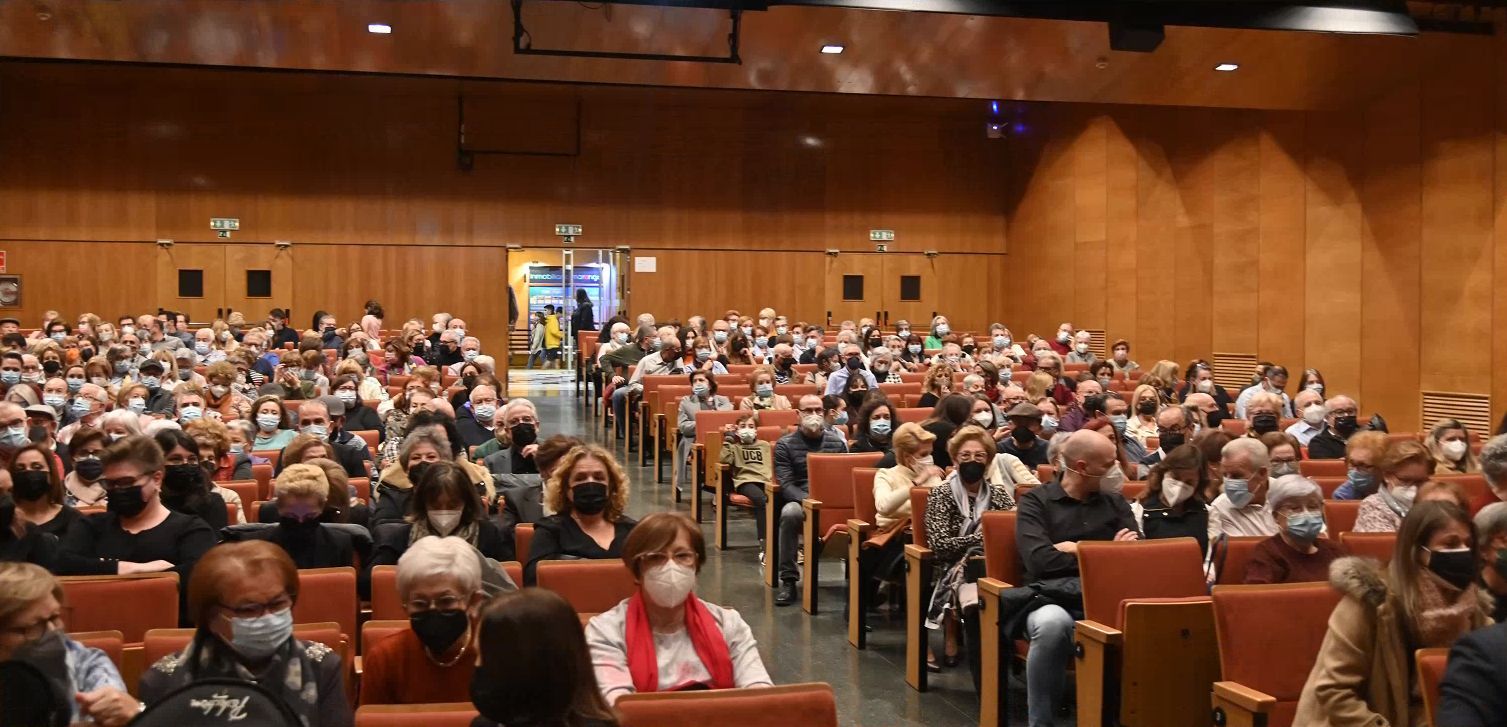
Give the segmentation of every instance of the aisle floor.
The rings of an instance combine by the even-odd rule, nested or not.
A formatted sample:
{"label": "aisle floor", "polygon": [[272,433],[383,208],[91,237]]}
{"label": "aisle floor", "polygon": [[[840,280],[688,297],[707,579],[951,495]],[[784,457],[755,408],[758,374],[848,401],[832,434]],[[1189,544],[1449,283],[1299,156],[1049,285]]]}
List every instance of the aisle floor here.
{"label": "aisle floor", "polygon": [[[904,623],[882,611],[870,618],[874,627],[865,650],[857,650],[847,643],[842,565],[833,555],[823,561],[822,611],[814,616],[806,614],[798,604],[783,608],[774,606],[774,591],[763,586],[752,519],[734,510],[729,527],[729,549],[721,552],[712,547],[711,523],[702,525],[709,547],[707,564],[701,575],[698,592],[704,599],[737,609],[752,628],[767,668],[776,683],[824,681],[834,686],[842,725],[926,725],[930,727],[961,727],[978,724],[978,704],[966,664],[930,676],[930,691],[923,693],[911,689],[904,680]],[[556,376],[546,383],[537,375],[514,379],[508,395],[527,397],[537,405],[543,434],[572,433],[606,444],[592,414],[570,385],[561,386]],[[666,484],[656,485],[652,467],[638,467],[638,453],[626,457],[619,442],[614,450],[626,467],[632,484],[629,513],[636,518],[661,510],[688,510],[688,504],[675,505],[667,471]],[[1012,724],[1025,724],[1023,688],[1017,682],[1012,689]]]}

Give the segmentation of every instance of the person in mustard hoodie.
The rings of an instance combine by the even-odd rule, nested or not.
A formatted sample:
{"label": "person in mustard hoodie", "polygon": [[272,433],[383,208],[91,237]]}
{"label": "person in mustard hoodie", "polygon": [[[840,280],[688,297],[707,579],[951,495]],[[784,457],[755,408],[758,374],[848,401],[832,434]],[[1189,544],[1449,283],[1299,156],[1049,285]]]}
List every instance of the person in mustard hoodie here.
{"label": "person in mustard hoodie", "polygon": [[545,309],[545,368],[558,368],[561,355],[561,350],[563,335],[560,325],[558,313],[553,305],[547,305]]}
{"label": "person in mustard hoodie", "polygon": [[1373,559],[1351,557],[1335,560],[1330,569],[1331,584],[1345,595],[1329,617],[1327,633],[1301,695],[1293,724],[1311,727],[1390,727],[1419,726],[1428,723],[1411,663],[1416,649],[1451,646],[1459,636],[1490,623],[1492,597],[1475,583],[1479,572],[1474,526],[1465,511],[1453,503],[1433,501],[1416,504],[1402,521],[1391,563],[1383,568]]}

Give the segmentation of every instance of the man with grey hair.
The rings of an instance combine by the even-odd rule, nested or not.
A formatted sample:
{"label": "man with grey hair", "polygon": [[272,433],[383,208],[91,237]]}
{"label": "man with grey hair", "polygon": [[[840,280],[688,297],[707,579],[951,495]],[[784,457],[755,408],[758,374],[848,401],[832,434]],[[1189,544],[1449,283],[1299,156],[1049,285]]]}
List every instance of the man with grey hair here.
{"label": "man with grey hair", "polygon": [[1324,431],[1327,412],[1320,394],[1312,390],[1304,389],[1293,398],[1293,408],[1299,420],[1286,428],[1285,432],[1299,441],[1300,445],[1308,446],[1313,438]]}
{"label": "man with grey hair", "polygon": [[1254,438],[1238,438],[1225,445],[1222,451],[1223,492],[1209,505],[1208,538],[1211,545],[1221,537],[1232,536],[1270,536],[1278,534],[1278,528],[1266,504],[1268,481],[1269,456],[1266,446]]}
{"label": "man with grey hair", "polygon": [[526,398],[514,398],[509,401],[496,416],[496,437],[476,450],[475,460],[483,464],[496,476],[515,474],[536,474],[540,471],[534,461],[534,456],[541,438],[539,434],[539,421],[535,405]]}
{"label": "man with grey hair", "polygon": [[493,439],[495,418],[498,412],[498,395],[495,388],[487,384],[479,384],[473,387],[469,395],[469,404],[468,411],[463,412],[456,418],[456,428],[465,447],[470,448],[479,446]]}
{"label": "man with grey hair", "polygon": [[1500,502],[1507,502],[1507,435],[1499,435],[1487,441],[1479,455],[1481,471],[1490,491],[1473,505],[1473,509],[1478,511],[1489,503]]}
{"label": "man with grey hair", "polygon": [[1286,475],[1271,481],[1267,495],[1267,510],[1271,513],[1279,533],[1256,545],[1246,566],[1244,584],[1262,584],[1327,581],[1330,563],[1345,554],[1334,540],[1321,537],[1325,529],[1322,489],[1311,480],[1300,475]]}
{"label": "man with grey hair", "polygon": [[480,354],[481,350],[481,343],[479,339],[473,336],[468,335],[461,339],[460,345],[461,361],[450,365],[448,373],[454,376],[459,376],[463,367],[467,363],[473,362]]}
{"label": "man with grey hair", "polygon": [[1361,429],[1358,421],[1359,405],[1353,398],[1343,395],[1336,395],[1325,402],[1326,416],[1324,430],[1313,437],[1308,444],[1309,459],[1344,459],[1346,452],[1346,447],[1349,437]]}
{"label": "man with grey hair", "polygon": [[[1482,572],[1482,580],[1496,600],[1494,619],[1497,623],[1507,622],[1507,502],[1498,501],[1487,505],[1478,512],[1474,519],[1477,532],[1477,540],[1484,565]],[[1496,440],[1505,439],[1499,435]]]}

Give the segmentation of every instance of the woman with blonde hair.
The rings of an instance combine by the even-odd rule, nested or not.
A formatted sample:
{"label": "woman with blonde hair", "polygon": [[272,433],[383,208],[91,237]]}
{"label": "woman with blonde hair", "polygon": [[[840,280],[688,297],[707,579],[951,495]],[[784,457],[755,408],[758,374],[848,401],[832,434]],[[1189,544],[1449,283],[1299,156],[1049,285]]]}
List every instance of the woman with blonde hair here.
{"label": "woman with blonde hair", "polygon": [[1046,372],[1038,370],[1030,374],[1024,384],[1023,388],[1026,393],[1027,401],[1035,402],[1047,396],[1056,383],[1056,378]]}
{"label": "woman with blonde hair", "polygon": [[1329,618],[1327,633],[1298,702],[1293,724],[1317,727],[1348,725],[1423,725],[1428,722],[1412,657],[1418,648],[1447,647],[1463,634],[1490,623],[1491,597],[1475,582],[1479,576],[1476,529],[1465,511],[1449,502],[1421,502],[1402,519],[1390,564],[1382,566],[1372,559],[1351,557],[1335,560],[1330,569],[1330,583],[1344,595]]}
{"label": "woman with blonde hair", "polygon": [[525,583],[533,586],[539,561],[566,559],[609,559],[621,557],[627,537],[637,523],[625,514],[630,484],[627,476],[610,451],[601,447],[591,444],[574,447],[556,463],[544,488],[544,507],[555,513],[536,523],[524,575]]}
{"label": "woman with blonde hair", "polygon": [[1363,498],[1357,513],[1354,531],[1359,532],[1394,532],[1413,506],[1420,488],[1432,478],[1435,466],[1434,460],[1425,447],[1416,441],[1402,441],[1390,445],[1382,456],[1378,466],[1384,479],[1381,486],[1375,493]]}
{"label": "woman with blonde hair", "polygon": [[1152,386],[1158,394],[1162,403],[1173,403],[1175,396],[1175,388],[1179,378],[1179,368],[1176,362],[1169,360],[1160,360],[1140,378],[1140,384]]}
{"label": "woman with blonde hair", "polygon": [[1124,434],[1140,443],[1144,449],[1147,438],[1157,436],[1158,432],[1156,415],[1161,403],[1156,387],[1143,383],[1136,386],[1129,402],[1129,418]]}
{"label": "woman with blonde hair", "polygon": [[1431,429],[1425,441],[1426,447],[1436,463],[1435,474],[1442,475],[1477,473],[1482,470],[1470,446],[1470,433],[1465,425],[1457,420],[1447,418],[1439,421]]}
{"label": "woman with blonde hair", "polygon": [[775,393],[774,385],[775,379],[773,369],[767,365],[754,368],[749,378],[752,395],[743,397],[739,405],[739,409],[750,410],[787,410],[792,408],[787,396]]}
{"label": "woman with blonde hair", "polygon": [[932,365],[927,371],[922,384],[923,395],[914,406],[921,408],[932,408],[943,398],[952,392],[954,368],[950,365],[945,363],[938,363]]}

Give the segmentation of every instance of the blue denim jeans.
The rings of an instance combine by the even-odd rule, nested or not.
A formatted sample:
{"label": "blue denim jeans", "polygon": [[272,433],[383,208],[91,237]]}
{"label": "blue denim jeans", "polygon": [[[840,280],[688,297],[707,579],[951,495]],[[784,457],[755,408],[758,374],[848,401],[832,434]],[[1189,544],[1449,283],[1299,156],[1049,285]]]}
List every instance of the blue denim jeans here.
{"label": "blue denim jeans", "polygon": [[1073,656],[1074,619],[1058,605],[1046,605],[1027,615],[1025,631],[1030,643],[1026,667],[1029,727],[1055,727],[1055,718],[1065,693],[1068,672]]}

